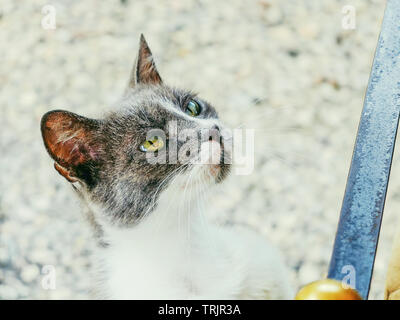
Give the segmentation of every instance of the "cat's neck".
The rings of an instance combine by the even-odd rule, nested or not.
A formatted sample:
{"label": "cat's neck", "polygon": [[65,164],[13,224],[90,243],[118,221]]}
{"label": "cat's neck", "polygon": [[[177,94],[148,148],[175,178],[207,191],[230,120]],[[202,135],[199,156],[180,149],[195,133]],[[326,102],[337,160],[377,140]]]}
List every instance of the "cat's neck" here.
{"label": "cat's neck", "polygon": [[192,277],[194,270],[203,270],[203,264],[214,259],[203,259],[212,253],[214,237],[210,235],[209,228],[202,216],[202,212],[194,202],[178,205],[178,202],[171,202],[161,201],[151,213],[136,225],[128,227],[105,225],[103,229],[103,236],[107,246],[100,248],[95,252],[97,259],[94,265],[100,275],[100,283],[105,287],[106,297],[111,297],[119,299],[138,299],[158,297],[162,299],[181,298],[188,295],[186,285],[187,280],[182,280],[177,289],[170,282],[172,278]]}
{"label": "cat's neck", "polygon": [[157,205],[149,213],[144,213],[136,225],[123,227],[117,226],[104,225],[104,233],[105,241],[111,245],[119,246],[122,243],[129,243],[133,246],[148,245],[150,243],[155,246],[164,247],[167,242],[170,246],[174,241],[178,247],[189,246],[194,243],[202,241],[207,237],[208,223],[204,214],[206,204],[204,199],[198,199],[198,194],[192,190],[179,190],[175,189],[168,192],[164,192],[157,201]]}

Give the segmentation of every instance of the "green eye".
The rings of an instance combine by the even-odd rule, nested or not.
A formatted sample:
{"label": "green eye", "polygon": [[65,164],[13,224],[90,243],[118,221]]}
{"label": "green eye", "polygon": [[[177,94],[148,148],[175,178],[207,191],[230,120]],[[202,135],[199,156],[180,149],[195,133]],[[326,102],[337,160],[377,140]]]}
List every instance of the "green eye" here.
{"label": "green eye", "polygon": [[188,104],[185,112],[189,115],[195,117],[199,115],[201,111],[201,109],[199,105],[196,101],[192,100],[190,100]]}
{"label": "green eye", "polygon": [[155,136],[148,140],[146,141],[139,147],[142,152],[154,152],[161,149],[164,145],[164,143],[162,139],[157,136]]}

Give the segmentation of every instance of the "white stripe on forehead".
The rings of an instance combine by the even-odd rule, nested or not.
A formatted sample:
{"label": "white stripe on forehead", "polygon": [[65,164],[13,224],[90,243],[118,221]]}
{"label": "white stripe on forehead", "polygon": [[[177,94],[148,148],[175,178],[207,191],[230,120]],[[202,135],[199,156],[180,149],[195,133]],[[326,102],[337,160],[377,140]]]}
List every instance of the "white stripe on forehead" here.
{"label": "white stripe on forehead", "polygon": [[174,103],[167,99],[162,99],[165,101],[162,101],[161,106],[165,109],[171,113],[175,114],[177,116],[186,120],[195,122],[202,125],[212,126],[214,124],[220,124],[220,123],[219,119],[215,118],[203,118],[193,117],[185,113],[181,108],[177,108]]}
{"label": "white stripe on forehead", "polygon": [[212,127],[213,125],[217,125],[222,126],[221,121],[217,118],[204,118],[194,117],[190,116],[184,112],[181,108],[176,106],[173,102],[163,95],[162,94],[158,94],[149,88],[148,89],[144,89],[140,92],[127,92],[127,94],[120,103],[124,109],[129,110],[134,105],[140,105],[142,101],[145,102],[151,102],[163,108],[169,112],[182,119],[195,122],[202,126],[207,127]]}

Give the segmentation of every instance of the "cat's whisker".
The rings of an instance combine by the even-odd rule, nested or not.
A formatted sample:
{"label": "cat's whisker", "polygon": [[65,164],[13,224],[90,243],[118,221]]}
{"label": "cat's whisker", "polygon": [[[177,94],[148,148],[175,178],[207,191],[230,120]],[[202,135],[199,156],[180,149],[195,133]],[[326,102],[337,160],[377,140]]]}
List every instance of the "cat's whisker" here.
{"label": "cat's whisker", "polygon": [[[189,176],[186,181],[184,186],[183,201],[181,202],[181,206],[180,208],[183,208],[183,212],[185,210],[185,206],[187,207],[186,199],[188,186],[189,186],[190,177],[192,176],[194,167],[192,169],[189,174]],[[178,221],[179,227],[178,232],[180,232],[180,227],[181,215],[181,211],[179,208],[178,212]],[[183,217],[186,218],[187,220],[187,217]],[[189,200],[190,202],[190,199]]]}
{"label": "cat's whisker", "polygon": [[304,152],[300,152],[292,149],[287,152],[280,152],[269,146],[264,146],[265,149],[262,151],[256,151],[256,155],[259,152],[264,155],[267,154],[269,159],[277,159],[281,161],[286,164],[292,164],[291,168],[295,168],[297,167],[292,165],[295,164],[299,164],[310,163],[314,162],[314,159],[310,157],[309,153]]}
{"label": "cat's whisker", "polygon": [[[188,241],[190,241],[191,231],[191,223],[192,207],[192,200],[193,202],[192,196],[192,192],[194,187],[193,184],[192,180],[195,175],[197,174],[196,170],[198,169],[194,167],[189,178],[190,184],[189,204],[188,217],[187,216],[188,221],[187,229],[188,231]],[[190,259],[190,254],[189,257]]]}
{"label": "cat's whisker", "polygon": [[[263,120],[263,123],[266,117],[271,116],[278,112],[291,111],[295,109],[293,106],[287,106],[283,107],[277,107],[269,109],[261,113],[259,112],[248,113],[250,114],[248,121],[242,122],[233,128],[239,128],[245,126],[250,123],[252,124],[257,122],[258,121]],[[254,118],[252,118],[253,113],[254,114]]]}
{"label": "cat's whisker", "polygon": [[151,202],[148,209],[147,208],[146,212],[142,215],[141,220],[144,220],[150,212],[151,212],[155,205],[156,198],[161,190],[161,188],[168,180],[173,174],[177,173],[174,179],[178,176],[179,176],[180,172],[185,168],[183,167],[179,167],[175,169],[169,174],[164,178],[157,188],[154,194]]}
{"label": "cat's whisker", "polygon": [[[165,223],[168,223],[168,219],[170,219],[170,218],[167,213],[170,212],[169,210],[173,202],[174,204],[177,199],[178,201],[180,200],[176,198],[180,195],[176,193],[174,193],[171,200],[166,207],[166,208],[159,213],[159,219],[157,219],[155,223],[154,232],[156,233],[160,232]],[[174,183],[175,179],[175,177],[172,181],[171,179],[171,183]]]}
{"label": "cat's whisker", "polygon": [[304,127],[296,126],[298,125],[288,126],[280,126],[282,125],[277,126],[276,124],[271,124],[271,126],[266,126],[264,123],[261,128],[254,125],[247,127],[238,127],[233,130],[254,130],[259,137],[259,133],[265,134],[269,136],[274,135],[282,136],[296,134],[296,135],[300,134],[303,136],[312,136],[312,131],[308,130]]}
{"label": "cat's whisker", "polygon": [[[164,224],[166,219],[168,219],[168,217],[166,213],[174,201],[170,201],[165,210],[161,211],[161,213],[159,219],[157,219],[156,224],[154,230],[157,234],[159,232]],[[179,177],[182,170],[175,170],[170,174],[176,173],[176,174],[170,181],[170,185],[173,185],[177,178]],[[175,200],[176,196],[176,194],[173,194],[174,198],[171,200]],[[165,180],[166,179],[162,180],[165,181]]]}
{"label": "cat's whisker", "polygon": [[205,215],[205,209],[204,207],[207,202],[206,195],[207,197],[206,191],[207,193],[206,185],[207,187],[207,181],[204,175],[202,178],[202,188],[200,193],[201,199],[199,202],[202,208],[200,211],[200,217],[203,224],[204,229],[208,236],[207,237],[209,244],[210,242],[211,247],[216,248],[214,240],[213,242],[213,238],[211,235],[209,226],[207,222],[207,218]]}

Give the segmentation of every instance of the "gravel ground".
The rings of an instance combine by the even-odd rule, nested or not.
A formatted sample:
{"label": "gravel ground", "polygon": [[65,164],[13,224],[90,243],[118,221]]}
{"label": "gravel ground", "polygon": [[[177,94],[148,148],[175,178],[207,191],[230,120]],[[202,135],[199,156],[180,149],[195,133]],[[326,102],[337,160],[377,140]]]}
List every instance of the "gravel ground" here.
{"label": "gravel ground", "polygon": [[[89,116],[98,116],[119,97],[125,85],[137,48],[139,33],[144,33],[154,53],[161,74],[168,83],[196,90],[217,106],[224,121],[233,127],[240,126],[256,129],[256,152],[254,173],[247,176],[232,176],[213,200],[215,204],[212,215],[222,222],[229,220],[250,225],[264,234],[282,250],[291,269],[291,279],[296,287],[325,276],[331,252],[355,136],[384,8],[384,1],[353,0],[349,1],[280,1],[276,0],[230,1],[155,1],[25,1],[2,0],[0,7],[0,41],[1,45],[0,82],[1,137],[0,144],[0,299],[78,299],[87,297],[89,257],[91,249],[89,230],[83,222],[78,202],[68,184],[55,172],[42,144],[39,129],[40,118],[48,110],[57,108],[66,109]],[[371,295],[375,299],[383,298],[384,278],[400,206],[400,168],[396,154],[394,163]],[[41,27],[42,7],[48,3],[56,9],[56,30],[46,30]],[[356,8],[356,29],[347,31],[342,28],[342,7],[349,4]],[[42,285],[47,265],[54,265],[56,273],[56,290],[46,290]]]}

